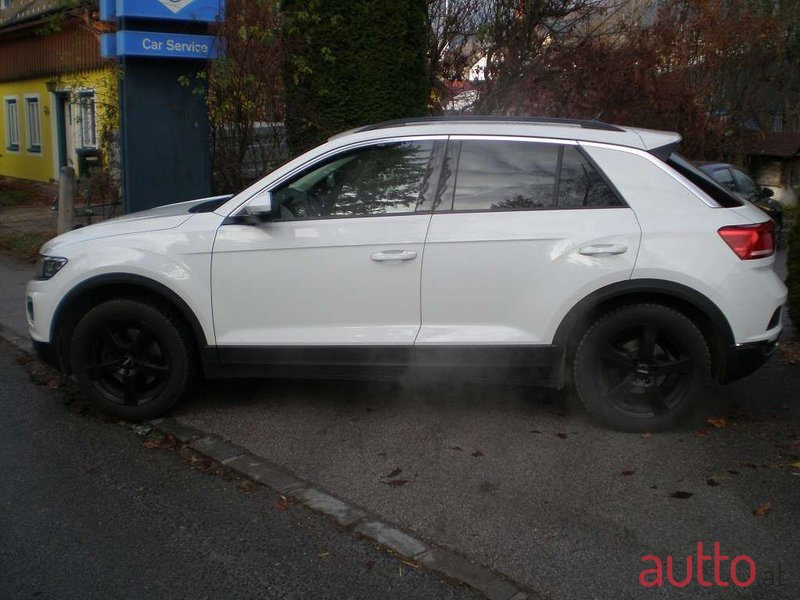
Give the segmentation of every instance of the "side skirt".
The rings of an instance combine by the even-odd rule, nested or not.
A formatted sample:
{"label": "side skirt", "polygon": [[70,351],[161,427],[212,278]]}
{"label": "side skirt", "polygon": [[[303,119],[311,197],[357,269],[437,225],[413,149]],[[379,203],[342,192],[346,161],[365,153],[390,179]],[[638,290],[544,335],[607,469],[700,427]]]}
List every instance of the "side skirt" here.
{"label": "side skirt", "polygon": [[456,379],[464,381],[483,381],[532,385],[560,388],[564,385],[565,359],[563,349],[553,345],[529,346],[421,346],[415,347],[363,346],[263,346],[247,347],[225,346],[204,348],[201,355],[206,376],[212,378],[287,378],[392,380],[411,375],[437,379]]}

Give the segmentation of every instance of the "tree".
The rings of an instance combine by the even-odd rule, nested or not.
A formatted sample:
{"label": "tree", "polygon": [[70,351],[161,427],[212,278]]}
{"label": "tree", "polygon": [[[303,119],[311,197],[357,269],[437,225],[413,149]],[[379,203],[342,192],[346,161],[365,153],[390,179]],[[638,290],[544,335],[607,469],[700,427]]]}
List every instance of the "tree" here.
{"label": "tree", "polygon": [[426,0],[396,0],[388,4],[365,0],[283,0],[284,34],[288,49],[284,63],[284,78],[286,93],[286,122],[290,151],[297,153],[312,147],[332,135],[346,129],[388,119],[422,115],[427,109],[428,83],[425,67],[426,35]]}

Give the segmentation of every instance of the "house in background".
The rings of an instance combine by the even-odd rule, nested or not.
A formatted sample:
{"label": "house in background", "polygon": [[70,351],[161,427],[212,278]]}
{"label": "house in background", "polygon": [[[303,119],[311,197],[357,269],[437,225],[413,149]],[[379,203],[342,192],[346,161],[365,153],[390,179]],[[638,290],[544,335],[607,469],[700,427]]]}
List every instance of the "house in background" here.
{"label": "house in background", "polygon": [[752,172],[759,184],[771,188],[775,193],[775,198],[784,205],[789,206],[798,204],[798,186],[800,186],[800,132],[776,132],[768,134],[758,141],[754,145],[748,153]]}
{"label": "house in background", "polygon": [[58,178],[59,168],[68,165],[74,167],[79,176],[87,173],[90,166],[100,166],[103,123],[116,119],[116,73],[113,66],[99,56],[97,2],[68,0],[0,0],[0,154],[0,175],[44,182]]}

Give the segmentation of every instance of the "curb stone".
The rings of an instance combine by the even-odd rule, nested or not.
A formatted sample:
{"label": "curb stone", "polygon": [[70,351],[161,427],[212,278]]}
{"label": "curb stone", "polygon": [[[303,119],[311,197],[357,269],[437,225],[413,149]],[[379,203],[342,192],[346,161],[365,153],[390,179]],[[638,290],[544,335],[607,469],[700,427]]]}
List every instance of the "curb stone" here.
{"label": "curb stone", "polygon": [[225,467],[292,499],[305,507],[334,519],[339,525],[402,557],[413,561],[451,580],[466,584],[484,595],[490,600],[526,600],[533,597],[503,577],[482,566],[476,565],[456,553],[431,546],[425,542],[382,521],[366,510],[338,498],[296,477],[288,471],[276,466],[217,436],[181,424],[170,418],[160,418],[149,422],[163,433],[171,435],[191,449],[220,463]]}
{"label": "curb stone", "polygon": [[[409,558],[430,570],[440,574],[451,580],[463,583],[482,593],[490,600],[526,600],[533,597],[504,578],[481,566],[475,565],[454,552],[429,546],[424,542],[371,516],[367,511],[337,498],[298,479],[290,473],[248,453],[245,449],[226,441],[219,437],[181,424],[170,418],[158,418],[148,422],[157,430],[170,435],[193,450],[218,462],[230,469],[297,501],[313,511],[327,515],[346,528],[352,527],[357,534],[405,558]],[[31,342],[0,325],[0,336],[21,351],[35,357]]]}

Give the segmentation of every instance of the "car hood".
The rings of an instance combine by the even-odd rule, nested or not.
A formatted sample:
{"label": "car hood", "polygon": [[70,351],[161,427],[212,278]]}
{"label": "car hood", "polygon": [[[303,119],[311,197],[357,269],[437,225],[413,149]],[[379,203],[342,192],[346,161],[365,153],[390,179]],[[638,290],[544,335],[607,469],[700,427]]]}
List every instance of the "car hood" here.
{"label": "car hood", "polygon": [[52,254],[57,247],[84,241],[106,237],[135,233],[141,233],[169,229],[179,226],[195,213],[202,212],[210,212],[229,199],[231,195],[223,195],[204,198],[162,206],[114,218],[95,224],[75,229],[54,238],[44,244],[40,250],[41,254]]}

